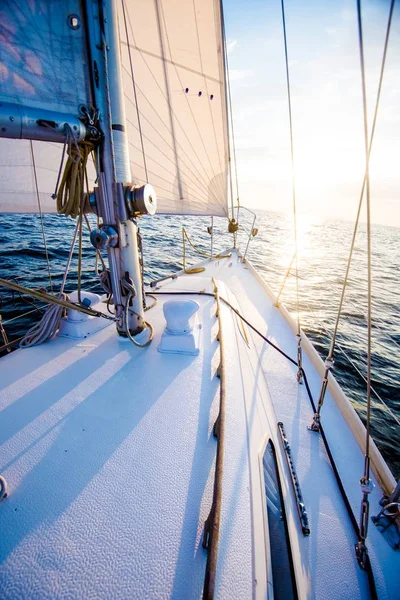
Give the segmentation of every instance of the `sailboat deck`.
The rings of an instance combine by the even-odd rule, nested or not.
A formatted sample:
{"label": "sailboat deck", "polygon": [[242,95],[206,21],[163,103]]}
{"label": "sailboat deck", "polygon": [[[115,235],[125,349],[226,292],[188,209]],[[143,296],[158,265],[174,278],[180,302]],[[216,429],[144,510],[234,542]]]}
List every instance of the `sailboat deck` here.
{"label": "sailboat deck", "polygon": [[[79,342],[64,338],[31,349],[19,350],[1,360],[0,403],[2,423],[0,434],[0,470],[9,484],[9,497],[0,504],[0,594],[2,598],[200,598],[207,556],[202,546],[203,525],[211,507],[216,447],[212,429],[218,413],[219,381],[215,373],[220,359],[214,298],[204,295],[188,296],[200,304],[201,339],[199,356],[162,354],[156,350],[165,326],[162,303],[173,296],[166,293],[146,315],[156,331],[153,344],[142,350],[117,336],[113,325]],[[356,563],[354,551],[355,537],[336,484],[321,438],[305,429],[313,414],[303,386],[297,386],[295,367],[244,326],[226,305],[222,305],[227,407],[221,524],[215,597],[228,598],[266,597],[271,591],[262,455],[269,437],[276,447],[300,597],[335,598],[368,598],[367,578]],[[158,292],[212,291],[211,276],[216,278],[221,293],[288,354],[295,356],[296,341],[289,327],[249,265],[243,264],[234,252],[232,258],[204,263],[206,270],[201,276],[185,275],[159,285]],[[338,408],[328,394],[323,417],[329,425],[328,436],[356,516],[360,503],[359,477],[362,472],[362,454]],[[369,534],[369,547],[379,594],[381,598],[395,598],[399,559],[371,523]],[[286,467],[275,428],[277,419],[285,423],[310,521],[311,536],[302,537]],[[305,368],[315,397],[321,380],[311,360],[305,356]],[[371,496],[373,515],[381,492],[377,488]]]}

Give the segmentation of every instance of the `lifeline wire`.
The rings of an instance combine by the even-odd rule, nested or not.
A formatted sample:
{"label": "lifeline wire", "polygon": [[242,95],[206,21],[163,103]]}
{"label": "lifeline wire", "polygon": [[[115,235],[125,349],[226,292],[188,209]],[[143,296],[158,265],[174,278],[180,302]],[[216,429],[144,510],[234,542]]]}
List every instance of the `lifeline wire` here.
{"label": "lifeline wire", "polygon": [[366,432],[365,453],[364,472],[360,482],[362,490],[362,498],[360,516],[360,531],[359,538],[356,548],[356,553],[359,564],[364,569],[369,562],[368,551],[366,545],[366,539],[368,530],[369,514],[369,494],[372,490],[370,475],[370,428],[371,406],[371,368],[372,304],[371,300],[372,294],[371,249],[370,192],[369,165],[369,143],[367,113],[367,107],[364,54],[361,8],[361,0],[357,0],[357,12],[361,71],[364,127],[364,136],[366,168],[365,172],[366,188],[367,230],[367,258],[368,280],[367,319],[367,409]]}
{"label": "lifeline wire", "polygon": [[[364,177],[359,200],[358,208],[353,235],[350,250],[348,262],[341,295],[337,317],[328,356],[333,356],[341,311],[342,311],[343,302],[349,274],[351,260],[354,249],[356,236],[358,228],[367,177],[367,172],[366,170]],[[390,31],[395,0],[392,0],[390,7],[383,54],[377,95],[375,106],[373,121],[367,155],[367,166],[369,163],[375,131],[380,100],[382,86],[386,60]]]}
{"label": "lifeline wire", "polygon": [[301,383],[302,377],[302,363],[301,340],[300,315],[299,308],[299,295],[298,272],[298,250],[297,227],[296,191],[295,178],[295,163],[294,154],[293,131],[291,96],[290,78],[289,69],[288,50],[286,28],[286,21],[284,4],[284,0],[281,0],[282,19],[284,42],[286,76],[287,88],[288,108],[290,135],[291,158],[292,172],[292,189],[293,207],[294,227],[295,249],[296,283],[297,309],[297,335],[298,345],[297,352],[299,369],[297,377],[299,383]]}
{"label": "lifeline wire", "polygon": [[[325,364],[325,372],[319,398],[317,410],[310,428],[317,431],[319,427],[320,414],[324,400],[325,393],[330,370],[334,367],[334,354],[339,323],[342,311],[350,270],[352,259],[360,217],[367,177],[367,171],[365,171],[359,200],[357,213],[354,228],[345,275],[342,289],[332,337],[329,350]],[[372,127],[368,148],[366,163],[368,167],[374,137],[378,113],[388,46],[392,19],[395,2],[395,0],[391,0],[385,38],[384,49],[381,63],[381,67]]]}

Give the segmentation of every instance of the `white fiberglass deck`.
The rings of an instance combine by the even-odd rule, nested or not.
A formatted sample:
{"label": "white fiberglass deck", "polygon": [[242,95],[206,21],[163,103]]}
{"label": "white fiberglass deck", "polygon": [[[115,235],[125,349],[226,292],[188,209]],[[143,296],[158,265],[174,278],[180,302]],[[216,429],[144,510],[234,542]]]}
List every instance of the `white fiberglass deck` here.
{"label": "white fiberglass deck", "polygon": [[[81,342],[60,338],[39,347],[17,351],[0,360],[0,472],[8,481],[9,497],[0,504],[0,598],[197,598],[201,597],[207,555],[201,544],[204,522],[211,508],[216,442],[211,429],[218,413],[219,381],[215,374],[219,359],[214,298],[202,295],[188,296],[200,303],[201,345],[198,357],[158,353],[157,347],[165,325],[161,304],[172,296],[159,295],[159,303],[146,314],[155,329],[155,340],[144,350],[117,336],[113,324]],[[222,317],[225,348],[227,410],[221,528],[217,575],[216,596],[222,598],[263,598],[271,591],[262,458],[269,437],[275,444],[286,505],[299,596],[320,598],[369,598],[367,578],[357,565],[354,552],[355,537],[320,437],[306,429],[313,415],[304,387],[297,385],[295,367],[266,345],[223,304]],[[159,291],[212,291],[211,276],[217,279],[220,292],[250,320],[291,356],[295,356],[296,339],[250,266],[242,264],[234,252],[231,259],[208,262],[202,275],[183,276],[160,285]],[[358,480],[362,472],[362,454],[345,420],[328,393],[322,418],[352,505],[358,517],[360,495]],[[370,523],[369,548],[380,598],[398,598],[397,576],[400,560]],[[279,419],[285,424],[310,520],[311,536],[303,538],[276,430]],[[307,356],[304,364],[315,398],[319,390],[320,376]],[[371,495],[371,512],[376,515],[380,490]]]}

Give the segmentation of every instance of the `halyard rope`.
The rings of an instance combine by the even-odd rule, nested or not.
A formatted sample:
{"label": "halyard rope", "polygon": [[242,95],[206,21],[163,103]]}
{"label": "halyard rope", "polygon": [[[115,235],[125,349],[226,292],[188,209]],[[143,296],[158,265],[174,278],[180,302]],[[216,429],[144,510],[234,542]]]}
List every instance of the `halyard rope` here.
{"label": "halyard rope", "polygon": [[93,144],[87,141],[83,141],[78,144],[69,128],[67,130],[67,141],[68,139],[67,150],[68,158],[57,193],[57,212],[66,216],[70,216],[75,219],[80,213],[81,204],[84,192],[85,176],[88,158],[93,149]]}

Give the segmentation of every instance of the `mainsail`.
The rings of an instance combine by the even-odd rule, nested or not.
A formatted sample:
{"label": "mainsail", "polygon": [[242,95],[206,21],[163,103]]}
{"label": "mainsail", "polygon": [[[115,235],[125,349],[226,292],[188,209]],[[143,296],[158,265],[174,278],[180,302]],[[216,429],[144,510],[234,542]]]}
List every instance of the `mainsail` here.
{"label": "mainsail", "polygon": [[164,213],[210,215],[227,215],[228,136],[226,110],[224,54],[219,0],[194,0],[190,2],[178,2],[174,0],[122,0],[119,4],[119,22],[121,54],[132,176],[140,183],[150,182],[157,191],[158,211]]}
{"label": "mainsail", "polygon": [[[220,0],[194,0],[190,3],[173,0],[121,0],[118,4],[121,60],[132,181],[141,184],[148,182],[156,189],[159,213],[227,216],[227,185],[229,150],[226,102],[224,48]],[[79,0],[31,1],[20,6],[6,0],[0,10],[0,102],[78,116],[80,106],[91,107],[89,67],[85,44],[85,23]],[[0,143],[0,170],[2,181],[0,196],[0,212],[56,212],[55,202],[51,196],[54,192],[61,161],[62,144],[38,141],[2,139]]]}
{"label": "mainsail", "polygon": [[[0,103],[49,110],[78,116],[80,106],[91,106],[90,82],[86,49],[84,20],[80,0],[63,0],[19,2],[3,0],[0,7]],[[0,212],[56,212],[55,201],[50,197],[54,192],[61,160],[62,144],[0,138],[0,173],[2,185],[0,191]]]}

